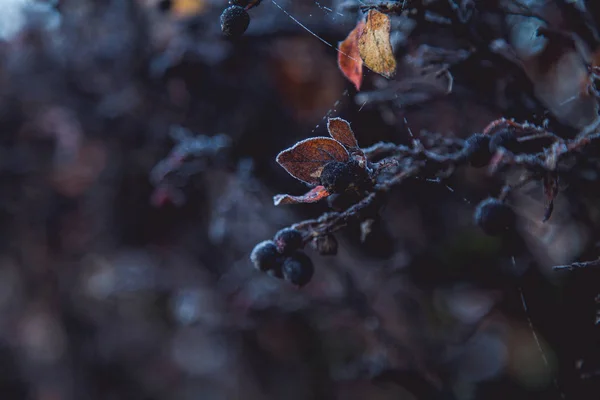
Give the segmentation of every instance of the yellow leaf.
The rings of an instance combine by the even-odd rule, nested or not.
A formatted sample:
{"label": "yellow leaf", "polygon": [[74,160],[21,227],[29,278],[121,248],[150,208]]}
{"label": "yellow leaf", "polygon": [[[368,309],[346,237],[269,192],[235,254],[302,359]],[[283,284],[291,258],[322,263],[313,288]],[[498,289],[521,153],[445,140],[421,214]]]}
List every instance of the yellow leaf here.
{"label": "yellow leaf", "polygon": [[396,71],[396,62],[390,41],[390,21],[388,15],[382,13],[376,10],[371,9],[367,17],[367,21],[359,40],[358,46],[361,57],[367,67],[373,71],[389,79],[395,75]]}

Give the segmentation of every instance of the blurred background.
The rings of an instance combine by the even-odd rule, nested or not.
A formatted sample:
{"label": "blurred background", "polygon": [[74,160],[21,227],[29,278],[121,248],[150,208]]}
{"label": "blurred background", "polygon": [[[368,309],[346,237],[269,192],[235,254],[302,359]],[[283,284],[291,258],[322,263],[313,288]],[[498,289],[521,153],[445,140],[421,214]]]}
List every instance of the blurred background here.
{"label": "blurred background", "polygon": [[[328,211],[327,203],[273,207],[272,196],[278,193],[301,194],[307,189],[275,163],[276,153],[307,137],[324,135],[327,116],[349,119],[362,147],[381,141],[410,143],[408,128],[464,138],[502,116],[548,123],[568,136],[570,126],[548,114],[531,95],[531,82],[498,59],[470,59],[450,69],[455,79],[452,95],[412,90],[391,96],[381,92],[389,82],[367,71],[360,94],[339,72],[335,47],[357,23],[356,3],[332,1],[267,1],[250,11],[251,25],[241,40],[229,41],[220,33],[219,18],[226,0],[62,0],[58,1],[2,0],[0,27],[0,398],[45,400],[338,399],[598,399],[600,360],[597,320],[598,273],[593,271],[557,276],[551,266],[597,257],[598,217],[596,175],[559,195],[551,221],[541,224],[544,198],[541,186],[527,187],[509,200],[518,209],[523,245],[514,247],[483,235],[471,221],[476,203],[500,190],[502,182],[477,169],[463,168],[443,184],[415,179],[396,188],[364,241],[358,223],[338,232],[339,255],[326,257],[308,249],[317,271],[311,283],[301,290],[254,270],[248,258],[253,247],[287,225]],[[418,24],[409,17],[393,17],[393,45],[398,55],[412,55],[422,43],[456,49],[468,48],[442,24]],[[395,84],[412,75],[410,65],[401,63]]]}

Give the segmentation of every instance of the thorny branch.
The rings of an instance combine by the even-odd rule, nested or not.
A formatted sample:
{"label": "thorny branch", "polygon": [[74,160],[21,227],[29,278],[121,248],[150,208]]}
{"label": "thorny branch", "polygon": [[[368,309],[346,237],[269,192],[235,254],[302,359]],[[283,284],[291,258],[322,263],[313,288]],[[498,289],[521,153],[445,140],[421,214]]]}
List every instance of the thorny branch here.
{"label": "thorny branch", "polygon": [[[302,232],[305,245],[317,237],[333,233],[353,222],[375,217],[377,210],[383,203],[387,192],[411,178],[448,178],[456,168],[466,165],[470,161],[466,155],[463,140],[454,138],[446,138],[426,133],[423,140],[434,146],[428,149],[419,141],[415,141],[415,146],[411,147],[389,143],[378,143],[362,150],[367,158],[376,158],[382,155],[388,155],[373,165],[384,164],[389,167],[382,170],[372,192],[358,202],[342,212],[329,212],[316,219],[311,219],[293,224],[291,228]],[[551,144],[534,153],[517,154],[501,147],[493,158],[495,164],[490,165],[490,172],[495,173],[504,170],[506,166],[523,168],[523,173],[517,183],[504,185],[499,197],[503,201],[512,192],[535,180],[540,180],[544,173],[553,173],[564,174],[571,172],[576,164],[572,162],[562,162],[569,158],[576,160],[584,149],[600,140],[600,132],[570,140],[563,139],[551,132],[530,124],[519,124],[509,120],[501,119],[490,124],[486,132],[496,131],[497,135],[509,128],[521,135],[516,141],[521,144],[546,139],[551,139]],[[448,147],[455,152],[443,154],[440,150],[448,150]]]}

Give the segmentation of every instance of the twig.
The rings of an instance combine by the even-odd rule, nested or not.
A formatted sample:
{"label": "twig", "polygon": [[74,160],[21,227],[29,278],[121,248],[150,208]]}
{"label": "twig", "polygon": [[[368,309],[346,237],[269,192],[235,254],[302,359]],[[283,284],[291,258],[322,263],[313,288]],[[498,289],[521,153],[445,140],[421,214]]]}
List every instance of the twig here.
{"label": "twig", "polygon": [[570,264],[554,266],[552,269],[555,271],[572,271],[577,269],[586,268],[600,268],[600,259],[596,260],[583,262],[575,262]]}

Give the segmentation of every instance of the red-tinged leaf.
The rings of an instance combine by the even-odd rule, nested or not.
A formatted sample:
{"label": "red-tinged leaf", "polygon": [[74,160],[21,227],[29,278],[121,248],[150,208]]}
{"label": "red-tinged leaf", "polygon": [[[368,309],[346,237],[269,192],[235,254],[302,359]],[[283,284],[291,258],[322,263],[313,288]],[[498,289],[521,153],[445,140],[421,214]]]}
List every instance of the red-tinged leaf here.
{"label": "red-tinged leaf", "polygon": [[553,173],[547,173],[544,177],[543,181],[544,187],[544,192],[546,200],[545,203],[545,210],[544,214],[543,221],[544,222],[548,221],[552,214],[554,206],[554,201],[558,194],[559,190],[558,179],[558,175]]}
{"label": "red-tinged leaf", "polygon": [[347,148],[352,149],[358,148],[358,144],[349,122],[340,118],[329,118],[327,128],[329,133],[332,138],[339,142]]}
{"label": "red-tinged leaf", "polygon": [[286,204],[313,203],[318,201],[329,196],[331,194],[322,186],[317,186],[305,194],[301,196],[293,196],[285,194],[276,195],[273,199],[275,206]]}
{"label": "red-tinged leaf", "polygon": [[319,178],[324,167],[328,162],[333,161],[347,162],[349,159],[349,155],[346,149],[339,143],[332,139],[324,137],[310,138],[300,142],[292,147],[279,153],[276,160],[288,173],[297,179],[309,184],[315,185],[319,184]]}
{"label": "red-tinged leaf", "polygon": [[362,19],[343,41],[339,43],[338,60],[338,65],[344,76],[354,84],[357,90],[360,90],[363,77],[363,61],[360,55],[358,44],[359,39],[363,31],[365,23]]}

